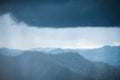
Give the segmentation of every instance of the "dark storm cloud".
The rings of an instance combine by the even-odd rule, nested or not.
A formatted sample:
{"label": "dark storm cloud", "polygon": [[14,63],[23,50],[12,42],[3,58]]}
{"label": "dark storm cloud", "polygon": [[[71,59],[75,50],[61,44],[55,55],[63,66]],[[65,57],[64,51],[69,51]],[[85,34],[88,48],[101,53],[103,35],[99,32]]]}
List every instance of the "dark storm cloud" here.
{"label": "dark storm cloud", "polygon": [[42,27],[71,27],[88,26],[104,26],[108,27],[113,26],[120,26],[120,9],[119,0],[82,0],[1,0],[0,5],[0,14],[11,13],[18,21],[22,21],[25,22],[30,25]]}

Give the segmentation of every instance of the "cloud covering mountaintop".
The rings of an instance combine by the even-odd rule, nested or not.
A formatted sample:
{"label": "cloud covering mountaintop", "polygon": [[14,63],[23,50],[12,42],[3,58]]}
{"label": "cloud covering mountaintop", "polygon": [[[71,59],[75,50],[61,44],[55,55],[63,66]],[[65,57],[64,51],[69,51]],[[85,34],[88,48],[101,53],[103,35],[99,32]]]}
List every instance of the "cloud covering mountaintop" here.
{"label": "cloud covering mountaintop", "polygon": [[111,27],[117,26],[118,28],[120,25],[120,9],[119,0],[82,0],[1,0],[0,5],[0,13],[1,15],[6,13],[10,13],[15,17],[17,21],[21,21],[33,26],[42,27],[51,27],[58,28],[73,27],[88,26]]}

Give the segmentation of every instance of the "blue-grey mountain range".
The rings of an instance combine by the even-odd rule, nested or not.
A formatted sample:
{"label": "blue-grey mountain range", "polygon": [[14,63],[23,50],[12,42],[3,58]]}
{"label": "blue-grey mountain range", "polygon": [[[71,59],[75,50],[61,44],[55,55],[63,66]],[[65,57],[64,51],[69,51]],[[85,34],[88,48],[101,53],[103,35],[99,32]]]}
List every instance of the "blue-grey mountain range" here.
{"label": "blue-grey mountain range", "polygon": [[[13,49],[1,48],[0,51],[0,80],[120,80],[120,67],[118,66],[109,65],[108,63],[93,61],[83,57],[80,53],[77,53],[81,50],[63,49],[58,49],[60,48],[54,49],[50,49],[50,52],[47,47],[47,52],[45,52],[45,48],[43,51],[38,51],[35,49],[23,51],[20,50],[16,51]],[[104,47],[92,50],[95,54],[94,50],[99,50],[97,51],[104,49],[104,50],[115,49],[112,51],[117,51],[119,47],[114,47],[106,46]],[[14,53],[14,55],[8,55],[9,50],[12,54],[12,50]],[[16,55],[15,52],[22,52]],[[119,58],[118,57],[117,55],[115,59]],[[7,54],[4,52],[5,51],[7,51]],[[90,54],[91,54],[94,56],[91,52]],[[3,49],[5,50],[2,51],[2,49]],[[54,52],[53,54],[51,53]],[[109,53],[111,54],[113,53]],[[112,56],[114,55],[110,55]]]}
{"label": "blue-grey mountain range", "polygon": [[[68,53],[72,52],[74,53],[78,53],[87,59],[92,61],[99,62],[99,61],[102,62],[108,63],[108,64],[116,66],[120,66],[120,58],[119,60],[120,56],[120,46],[104,46],[104,47],[93,49],[69,49],[55,48],[36,48],[28,50],[26,51],[36,51],[41,52],[47,54],[57,54]],[[0,48],[0,52],[1,54],[10,55],[14,56],[19,55],[23,53],[23,50],[13,49],[4,48]]]}

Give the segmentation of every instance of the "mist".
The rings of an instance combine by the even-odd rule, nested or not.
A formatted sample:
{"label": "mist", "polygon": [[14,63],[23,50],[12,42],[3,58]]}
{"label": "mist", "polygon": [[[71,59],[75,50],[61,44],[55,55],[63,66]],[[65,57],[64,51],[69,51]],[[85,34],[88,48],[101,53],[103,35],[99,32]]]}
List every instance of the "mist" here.
{"label": "mist", "polygon": [[120,44],[120,38],[119,36],[120,32],[120,28],[116,27],[115,28],[97,27],[90,27],[92,26],[85,27],[69,28],[40,28],[33,26],[31,26],[26,23],[21,21],[22,22],[17,22],[17,19],[9,13],[7,14],[3,14],[5,15],[0,16],[0,38],[1,36],[0,43],[0,47],[4,47],[16,49],[26,49],[42,47],[44,48],[45,47],[62,48],[95,48],[107,45],[115,46],[119,46]]}

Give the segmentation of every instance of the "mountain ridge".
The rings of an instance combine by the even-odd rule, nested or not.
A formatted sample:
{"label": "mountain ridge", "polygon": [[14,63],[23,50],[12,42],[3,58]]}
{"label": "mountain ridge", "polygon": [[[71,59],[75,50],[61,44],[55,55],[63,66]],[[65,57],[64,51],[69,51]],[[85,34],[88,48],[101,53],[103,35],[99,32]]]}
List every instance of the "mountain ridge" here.
{"label": "mountain ridge", "polygon": [[[93,62],[86,59],[79,54],[77,52],[76,54],[71,52],[72,53],[54,54],[45,54],[41,52],[31,51],[24,51],[23,54],[21,54],[17,56],[6,56],[2,54],[0,54],[0,65],[2,65],[0,68],[0,79],[3,80],[22,80],[40,80],[38,79],[45,80],[64,80],[68,79],[69,80],[81,80],[79,79],[86,80],[104,80],[108,79],[111,80],[115,79],[118,80],[120,79],[119,74],[120,74],[120,70],[119,68],[108,65],[105,63],[99,62]],[[8,78],[4,77],[7,76]],[[4,56],[1,56],[2,55]]]}
{"label": "mountain ridge", "polygon": [[24,53],[24,51],[39,52],[46,54],[56,54],[71,53],[76,53],[74,54],[78,53],[87,59],[91,61],[98,62],[104,62],[111,65],[116,66],[120,66],[120,58],[119,60],[120,54],[120,46],[105,46],[103,47],[102,47],[94,49],[69,49],[53,48],[36,48],[28,50],[22,50],[12,49],[4,48],[0,48],[0,53],[5,55],[12,56],[17,56]]}

